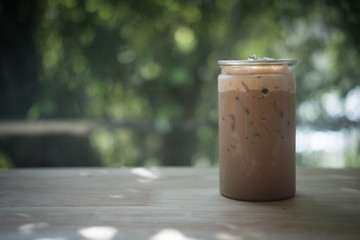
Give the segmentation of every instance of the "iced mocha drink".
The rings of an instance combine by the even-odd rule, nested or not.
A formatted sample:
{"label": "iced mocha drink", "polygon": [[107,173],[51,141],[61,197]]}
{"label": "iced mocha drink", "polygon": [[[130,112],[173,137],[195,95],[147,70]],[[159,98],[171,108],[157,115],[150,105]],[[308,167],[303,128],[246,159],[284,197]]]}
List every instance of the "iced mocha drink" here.
{"label": "iced mocha drink", "polygon": [[267,201],[285,199],[294,196],[295,192],[295,133],[296,129],[295,110],[295,99],[296,87],[295,76],[293,71],[295,60],[260,60],[244,61],[218,61],[222,71],[218,79],[219,134],[219,157],[220,179],[220,191],[223,196],[235,199],[253,201]]}

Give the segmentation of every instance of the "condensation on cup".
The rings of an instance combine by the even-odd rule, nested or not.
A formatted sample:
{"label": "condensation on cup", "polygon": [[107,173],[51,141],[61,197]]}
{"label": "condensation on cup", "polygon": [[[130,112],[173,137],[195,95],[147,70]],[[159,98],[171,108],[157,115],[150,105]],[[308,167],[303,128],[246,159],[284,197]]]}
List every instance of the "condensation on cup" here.
{"label": "condensation on cup", "polygon": [[282,59],[259,58],[254,55],[247,60],[222,60],[218,61],[222,73],[218,77],[218,103],[219,113],[218,117],[219,133],[219,159],[220,193],[226,197],[239,200],[252,201],[271,201],[292,198],[295,194],[295,145],[296,123],[296,80],[294,72],[296,60]]}

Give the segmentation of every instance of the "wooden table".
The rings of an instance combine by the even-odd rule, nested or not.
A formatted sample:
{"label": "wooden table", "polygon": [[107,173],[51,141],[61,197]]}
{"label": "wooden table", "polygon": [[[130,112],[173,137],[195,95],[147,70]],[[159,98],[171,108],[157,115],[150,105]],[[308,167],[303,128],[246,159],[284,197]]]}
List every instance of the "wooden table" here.
{"label": "wooden table", "polygon": [[86,168],[73,169],[40,169],[0,170],[0,239],[9,240],[28,239],[32,240],[111,239],[189,240],[194,239],[237,240],[252,239],[360,239],[360,169],[297,169],[297,196],[289,200],[270,202],[246,202],[231,200],[220,196],[218,189],[218,170],[214,168],[170,168],[148,169],[143,168],[125,169]]}

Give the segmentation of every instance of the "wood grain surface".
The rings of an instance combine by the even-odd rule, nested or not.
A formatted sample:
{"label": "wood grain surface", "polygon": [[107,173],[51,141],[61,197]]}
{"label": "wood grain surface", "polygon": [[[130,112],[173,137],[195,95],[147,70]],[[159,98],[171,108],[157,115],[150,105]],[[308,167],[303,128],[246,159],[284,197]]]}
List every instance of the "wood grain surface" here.
{"label": "wood grain surface", "polygon": [[98,239],[105,240],[115,239],[184,240],[205,239],[228,240],[261,239],[360,239],[360,169],[297,169],[297,192],[296,197],[288,200],[271,202],[245,202],[228,199],[219,195],[218,184],[218,168],[162,168],[154,169],[136,168],[132,169],[82,168],[62,169],[21,169],[0,171],[0,240],[19,240],[23,239],[40,240]]}

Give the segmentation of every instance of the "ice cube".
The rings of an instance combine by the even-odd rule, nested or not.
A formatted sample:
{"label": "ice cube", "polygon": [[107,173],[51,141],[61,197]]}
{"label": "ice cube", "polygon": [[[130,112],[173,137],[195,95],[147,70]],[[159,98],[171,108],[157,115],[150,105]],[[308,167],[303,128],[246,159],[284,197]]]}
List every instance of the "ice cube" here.
{"label": "ice cube", "polygon": [[249,61],[260,60],[262,59],[258,57],[254,54],[248,57],[248,59]]}
{"label": "ice cube", "polygon": [[266,60],[264,61],[269,60],[275,60],[273,58],[267,57],[262,57],[264,58],[259,57],[254,54],[250,56],[249,56],[247,60],[251,61],[258,60]]}
{"label": "ice cube", "polygon": [[265,57],[264,56],[262,60],[275,60],[273,58]]}

